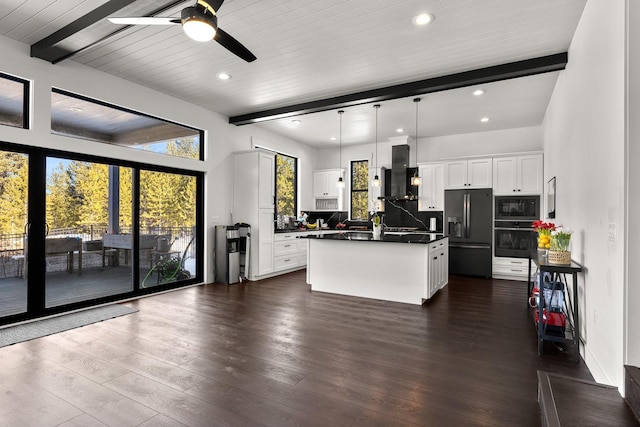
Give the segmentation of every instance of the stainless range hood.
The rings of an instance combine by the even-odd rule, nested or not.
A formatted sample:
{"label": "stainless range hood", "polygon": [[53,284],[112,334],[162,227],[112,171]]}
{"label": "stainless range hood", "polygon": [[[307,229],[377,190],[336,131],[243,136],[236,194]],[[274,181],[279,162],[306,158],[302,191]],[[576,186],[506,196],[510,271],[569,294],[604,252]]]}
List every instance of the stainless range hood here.
{"label": "stainless range hood", "polygon": [[392,166],[390,174],[390,186],[384,186],[390,192],[379,198],[381,200],[400,201],[413,200],[417,199],[417,191],[414,186],[413,191],[409,184],[410,178],[413,174],[409,169],[409,160],[410,148],[408,144],[392,146]]}

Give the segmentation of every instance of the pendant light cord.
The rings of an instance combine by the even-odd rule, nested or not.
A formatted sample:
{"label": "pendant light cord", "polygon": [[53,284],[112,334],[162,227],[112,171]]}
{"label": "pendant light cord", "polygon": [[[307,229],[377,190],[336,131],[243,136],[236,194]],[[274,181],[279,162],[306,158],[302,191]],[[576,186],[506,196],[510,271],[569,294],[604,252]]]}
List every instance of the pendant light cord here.
{"label": "pendant light cord", "polygon": [[375,150],[376,155],[375,160],[375,174],[377,177],[377,170],[378,150],[378,109],[380,108],[380,104],[375,104],[374,107],[376,109],[375,114]]}
{"label": "pendant light cord", "polygon": [[418,104],[421,100],[421,98],[416,98],[413,100],[416,106],[416,107],[415,124],[416,122],[415,129],[416,149],[416,166],[417,168],[418,158]]}
{"label": "pendant light cord", "polygon": [[342,175],[341,166],[342,166],[341,159],[341,155],[342,135],[342,115],[344,112],[343,110],[339,110],[338,113],[340,117],[339,132],[339,164],[340,176],[342,179]]}

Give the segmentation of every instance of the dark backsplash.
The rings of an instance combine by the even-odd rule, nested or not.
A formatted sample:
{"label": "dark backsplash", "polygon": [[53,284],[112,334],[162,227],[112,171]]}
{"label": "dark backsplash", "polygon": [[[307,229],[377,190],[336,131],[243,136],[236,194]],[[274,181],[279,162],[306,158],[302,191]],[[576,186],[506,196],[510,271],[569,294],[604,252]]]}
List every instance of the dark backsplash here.
{"label": "dark backsplash", "polygon": [[[408,201],[385,202],[384,223],[390,227],[415,227],[419,229],[424,230],[429,227],[431,217],[436,218],[437,230],[435,231],[442,232],[443,228],[443,212],[439,211],[435,212],[429,211],[418,211],[417,204],[417,200]],[[348,211],[334,211],[330,212],[322,211],[306,211],[308,216],[306,220],[310,223],[315,223],[318,219],[322,219],[331,229],[335,228],[336,224],[341,221],[345,222],[349,226],[358,226],[370,228],[373,227],[371,221],[354,221],[348,220]]]}
{"label": "dark backsplash", "polygon": [[384,222],[387,226],[394,227],[417,227],[420,229],[428,228],[432,217],[436,217],[437,231],[442,232],[443,228],[443,212],[439,211],[418,211],[418,200],[412,200],[410,201],[399,201],[395,202],[385,201],[385,211]]}
{"label": "dark backsplash", "polygon": [[330,228],[335,228],[338,222],[345,221],[348,217],[348,211],[334,211],[330,212],[322,211],[304,211],[308,214],[307,221],[309,223],[315,223],[318,219],[322,219]]}

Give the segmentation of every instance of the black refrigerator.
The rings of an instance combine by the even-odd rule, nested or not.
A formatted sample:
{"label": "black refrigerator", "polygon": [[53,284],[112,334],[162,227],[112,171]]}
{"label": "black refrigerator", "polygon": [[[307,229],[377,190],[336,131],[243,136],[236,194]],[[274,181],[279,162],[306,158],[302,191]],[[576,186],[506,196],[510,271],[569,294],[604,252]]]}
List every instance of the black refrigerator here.
{"label": "black refrigerator", "polygon": [[490,278],[492,274],[492,220],[493,198],[492,189],[445,190],[445,209],[444,214],[445,218],[445,233],[449,238],[449,273],[455,275],[477,276]]}

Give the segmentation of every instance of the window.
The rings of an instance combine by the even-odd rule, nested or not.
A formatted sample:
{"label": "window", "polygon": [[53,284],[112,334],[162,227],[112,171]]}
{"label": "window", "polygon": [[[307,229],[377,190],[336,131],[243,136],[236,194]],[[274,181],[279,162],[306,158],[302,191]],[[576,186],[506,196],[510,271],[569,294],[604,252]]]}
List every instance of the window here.
{"label": "window", "polygon": [[365,160],[361,161],[351,161],[351,218],[355,220],[368,220],[368,161]]}
{"label": "window", "polygon": [[277,218],[279,215],[296,217],[297,211],[297,158],[278,153],[275,154],[275,192],[276,196],[275,213]]}
{"label": "window", "polygon": [[26,80],[0,73],[0,125],[3,125],[27,129],[28,127],[28,114],[29,84]]}
{"label": "window", "polygon": [[204,135],[203,131],[174,123],[120,107],[113,106],[99,101],[57,89],[52,89],[51,98],[51,133],[68,136],[155,152],[179,157],[202,160],[204,156],[201,142]]}

